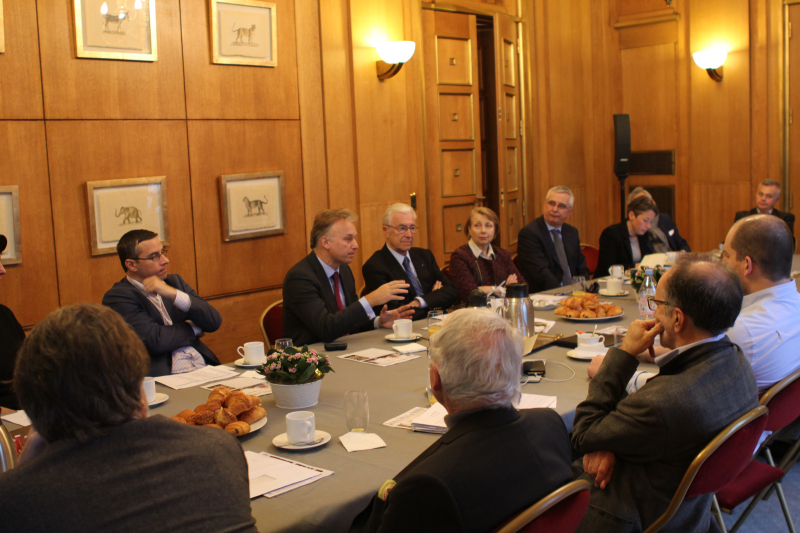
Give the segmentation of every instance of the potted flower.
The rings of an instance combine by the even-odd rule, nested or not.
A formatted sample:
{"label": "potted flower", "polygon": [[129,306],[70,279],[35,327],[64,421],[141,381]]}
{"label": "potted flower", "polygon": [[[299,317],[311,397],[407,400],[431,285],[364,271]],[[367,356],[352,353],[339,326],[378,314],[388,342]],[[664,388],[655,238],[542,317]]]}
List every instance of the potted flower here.
{"label": "potted flower", "polygon": [[314,350],[309,350],[307,345],[300,348],[290,347],[283,350],[269,349],[265,363],[256,371],[265,377],[270,384],[277,406],[281,408],[294,409],[310,407],[317,404],[323,375],[333,371],[328,356],[323,353],[319,354]]}
{"label": "potted flower", "polygon": [[[634,294],[638,294],[639,289],[644,281],[646,267],[641,266],[637,269],[631,269],[631,283]],[[666,269],[660,265],[656,265],[653,269],[653,274],[655,282],[658,283],[661,277],[665,273]]]}

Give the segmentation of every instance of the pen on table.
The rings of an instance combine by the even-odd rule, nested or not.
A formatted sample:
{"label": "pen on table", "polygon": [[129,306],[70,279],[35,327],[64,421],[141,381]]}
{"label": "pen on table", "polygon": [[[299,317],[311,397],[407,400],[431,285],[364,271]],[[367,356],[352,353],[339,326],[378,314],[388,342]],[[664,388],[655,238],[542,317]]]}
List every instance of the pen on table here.
{"label": "pen on table", "polygon": [[564,296],[571,295],[572,293],[570,290],[569,292],[555,293],[554,296]]}
{"label": "pen on table", "polygon": [[507,280],[505,280],[496,286],[492,287],[490,294],[493,294],[497,289],[501,288],[505,285]]}

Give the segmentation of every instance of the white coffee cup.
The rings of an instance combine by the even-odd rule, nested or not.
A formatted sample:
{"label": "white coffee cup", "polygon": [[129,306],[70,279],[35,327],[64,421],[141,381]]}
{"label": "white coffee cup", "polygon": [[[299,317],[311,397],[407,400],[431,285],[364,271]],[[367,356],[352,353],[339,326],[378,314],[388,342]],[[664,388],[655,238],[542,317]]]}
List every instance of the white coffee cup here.
{"label": "white coffee cup", "polygon": [[401,339],[410,339],[412,334],[412,321],[409,319],[398,319],[394,321],[393,330],[396,338]]}
{"label": "white coffee cup", "polygon": [[625,269],[623,265],[612,265],[609,269],[609,273],[612,278],[617,278],[621,279],[624,277],[624,273]]}
{"label": "white coffee cup", "polygon": [[155,402],[156,392],[156,383],[153,377],[145,377],[143,381],[143,387],[148,404]]}
{"label": "white coffee cup", "polygon": [[313,412],[307,411],[296,411],[286,415],[287,440],[293,445],[298,445],[311,443],[314,439],[315,435],[315,416]]}
{"label": "white coffee cup", "polygon": [[607,280],[606,287],[608,295],[616,295],[622,293],[622,283],[623,285],[622,279],[612,278]]}
{"label": "white coffee cup", "polygon": [[237,352],[244,357],[246,363],[252,365],[260,364],[263,363],[265,358],[264,343],[260,341],[256,342],[251,342],[245,343],[243,347],[241,346],[237,348]]}
{"label": "white coffee cup", "polygon": [[586,333],[584,334],[577,334],[577,340],[578,346],[593,346],[602,343],[604,340],[604,336],[600,335],[594,335],[590,333]]}

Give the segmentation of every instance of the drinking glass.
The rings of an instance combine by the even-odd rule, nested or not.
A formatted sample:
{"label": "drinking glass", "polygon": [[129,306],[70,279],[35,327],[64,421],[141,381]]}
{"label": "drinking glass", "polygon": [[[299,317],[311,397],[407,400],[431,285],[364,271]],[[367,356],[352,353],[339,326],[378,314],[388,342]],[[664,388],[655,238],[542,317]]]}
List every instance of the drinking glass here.
{"label": "drinking glass", "polygon": [[585,298],[585,277],[581,276],[572,276],[572,296],[578,298]]}
{"label": "drinking glass", "polygon": [[427,323],[429,338],[441,329],[444,318],[444,312],[441,310],[435,310],[428,312]]}
{"label": "drinking glass", "polygon": [[281,351],[294,346],[291,338],[282,338],[275,341],[275,349]]}
{"label": "drinking glass", "polygon": [[346,426],[349,432],[367,432],[369,417],[368,396],[366,391],[348,391],[344,393],[344,407]]}

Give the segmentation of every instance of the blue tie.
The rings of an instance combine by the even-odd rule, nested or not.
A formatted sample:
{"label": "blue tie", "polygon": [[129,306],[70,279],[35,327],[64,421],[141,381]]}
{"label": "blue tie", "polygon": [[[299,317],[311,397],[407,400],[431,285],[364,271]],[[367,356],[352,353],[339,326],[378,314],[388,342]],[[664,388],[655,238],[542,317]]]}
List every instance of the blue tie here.
{"label": "blue tie", "polygon": [[416,293],[416,296],[423,297],[424,293],[421,286],[419,281],[413,271],[408,256],[406,256],[403,261],[404,268],[412,286]]}

